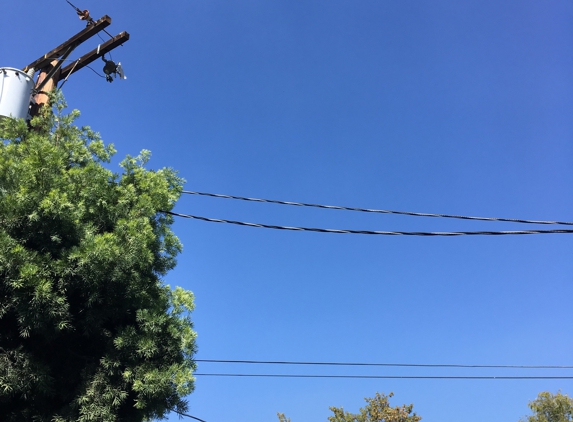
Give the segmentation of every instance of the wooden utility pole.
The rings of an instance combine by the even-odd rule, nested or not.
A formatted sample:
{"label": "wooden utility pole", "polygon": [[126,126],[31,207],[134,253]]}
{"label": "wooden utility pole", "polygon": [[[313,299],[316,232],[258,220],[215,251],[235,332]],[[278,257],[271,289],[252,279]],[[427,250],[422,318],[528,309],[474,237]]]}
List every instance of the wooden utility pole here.
{"label": "wooden utility pole", "polygon": [[63,79],[67,79],[71,74],[81,69],[118,46],[129,40],[129,33],[123,32],[100,45],[96,48],[62,69],[63,63],[75,48],[101,31],[111,24],[111,18],[107,15],[96,21],[90,20],[87,27],[60,45],[28,65],[22,70],[32,76],[38,69],[40,72],[34,91],[34,102],[31,108],[30,113],[32,117],[38,114],[40,108],[49,102],[49,93],[56,87],[58,82]]}
{"label": "wooden utility pole", "polygon": [[[59,61],[55,60],[43,68],[41,70],[36,83],[35,92],[38,92],[34,95],[30,110],[30,114],[32,117],[38,114],[41,107],[49,102],[49,94],[55,87],[59,76],[61,72],[59,68],[56,68]],[[49,77],[51,71],[54,71],[53,76]]]}

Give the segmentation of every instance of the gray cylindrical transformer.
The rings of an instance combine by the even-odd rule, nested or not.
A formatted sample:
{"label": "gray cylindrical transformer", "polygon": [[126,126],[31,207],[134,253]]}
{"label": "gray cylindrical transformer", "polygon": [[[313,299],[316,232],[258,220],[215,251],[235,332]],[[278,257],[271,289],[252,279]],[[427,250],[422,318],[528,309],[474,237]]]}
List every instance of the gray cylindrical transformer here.
{"label": "gray cylindrical transformer", "polygon": [[34,82],[32,78],[24,72],[18,69],[5,67],[0,69],[0,116],[16,118],[27,118]]}

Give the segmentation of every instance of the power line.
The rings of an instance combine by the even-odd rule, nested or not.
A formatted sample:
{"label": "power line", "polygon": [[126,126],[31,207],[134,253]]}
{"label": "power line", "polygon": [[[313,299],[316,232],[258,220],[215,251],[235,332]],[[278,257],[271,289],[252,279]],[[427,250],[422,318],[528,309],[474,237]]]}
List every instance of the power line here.
{"label": "power line", "polygon": [[183,194],[206,196],[211,197],[229,199],[263,203],[269,203],[305,207],[312,207],[326,209],[342,210],[375,213],[425,217],[445,218],[484,221],[494,221],[533,224],[560,225],[573,225],[573,222],[550,221],[538,220],[513,219],[505,218],[467,216],[443,214],[438,214],[400,211],[390,210],[361,208],[340,206],[325,205],[265,199],[226,195],[191,191],[182,191]]}
{"label": "power line", "polygon": [[177,411],[173,409],[172,410],[173,412],[178,414],[182,416],[188,417],[189,418],[194,419],[201,422],[206,422],[206,421],[197,417],[181,412]]}
{"label": "power line", "polygon": [[92,67],[88,65],[84,66],[88,68],[93,72],[100,77],[105,79],[105,77],[92,68]]}
{"label": "power line", "polygon": [[[83,66],[88,68],[98,76],[105,79],[105,76],[102,75],[90,66],[88,65]],[[66,59],[61,61],[66,62],[76,62],[76,66],[78,62],[79,64],[79,59]],[[105,54],[109,54],[111,59],[111,52],[110,54],[109,52]],[[59,57],[53,57],[53,59],[57,59]],[[66,81],[69,76],[69,73],[67,78],[66,76]],[[70,74],[72,73],[71,71]],[[62,85],[63,87],[63,82]]]}
{"label": "power line", "polygon": [[161,211],[167,214],[183,218],[194,219],[207,222],[224,223],[250,227],[273,229],[279,230],[298,231],[344,234],[388,235],[394,236],[398,235],[405,236],[422,236],[426,237],[447,236],[480,235],[519,235],[573,233],[573,229],[537,230],[509,231],[473,231],[451,232],[416,232],[392,231],[347,230],[333,229],[298,227],[282,226],[263,224],[211,218],[204,217],[167,211]]}
{"label": "power line", "polygon": [[301,365],[324,366],[357,366],[400,367],[418,367],[441,368],[498,368],[521,369],[573,369],[573,366],[530,365],[478,365],[456,364],[421,364],[399,363],[364,363],[342,362],[318,362],[296,361],[270,361],[248,360],[225,360],[203,359],[195,359],[196,362],[213,363],[227,363],[250,364],[281,365]]}
{"label": "power line", "polygon": [[294,374],[248,374],[208,373],[194,373],[195,376],[230,377],[250,377],[273,378],[312,378],[343,379],[415,379],[458,380],[558,380],[572,380],[573,376],[419,376],[365,375],[316,375]]}

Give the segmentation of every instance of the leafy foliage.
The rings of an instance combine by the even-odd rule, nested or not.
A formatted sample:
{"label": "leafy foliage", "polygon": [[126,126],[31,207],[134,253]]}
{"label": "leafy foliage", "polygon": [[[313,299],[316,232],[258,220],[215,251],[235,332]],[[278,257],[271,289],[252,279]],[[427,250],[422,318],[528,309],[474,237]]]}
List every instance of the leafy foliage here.
{"label": "leafy foliage", "polygon": [[[388,395],[377,393],[374,398],[365,398],[367,405],[360,409],[360,414],[353,414],[349,412],[345,412],[343,408],[329,407],[334,415],[327,418],[329,422],[419,422],[422,418],[414,413],[412,413],[413,405],[403,406],[392,408],[389,403],[389,399],[394,396],[392,392]],[[278,413],[279,422],[290,422],[290,419],[281,413]]]}
{"label": "leafy foliage", "polygon": [[343,408],[329,407],[334,414],[328,418],[328,422],[416,422],[422,419],[414,413],[412,413],[413,405],[403,405],[399,407],[392,408],[389,403],[389,399],[393,396],[392,392],[388,395],[377,393],[374,398],[365,398],[367,405],[361,409],[359,414],[346,413]]}
{"label": "leafy foliage", "polygon": [[530,402],[529,406],[533,413],[534,414],[521,419],[522,422],[568,422],[573,421],[573,399],[559,392],[554,395],[548,392],[540,392],[536,400]]}
{"label": "leafy foliage", "polygon": [[79,113],[63,114],[64,102],[58,99],[55,112],[47,107],[31,123],[31,128],[22,120],[5,119],[0,122],[0,300],[0,413],[3,421],[139,421],[164,417],[169,410],[186,411],[185,397],[193,390],[195,335],[189,315],[194,306],[192,293],[179,288],[172,289],[160,280],[174,266],[182,245],[170,229],[172,217],[161,212],[171,210],[179,197],[183,182],[172,169],[152,171],[143,168],[151,154],[147,151],[122,161],[122,174],[115,174],[104,167],[115,152],[112,145],[105,145],[89,127],[78,127],[73,124]]}

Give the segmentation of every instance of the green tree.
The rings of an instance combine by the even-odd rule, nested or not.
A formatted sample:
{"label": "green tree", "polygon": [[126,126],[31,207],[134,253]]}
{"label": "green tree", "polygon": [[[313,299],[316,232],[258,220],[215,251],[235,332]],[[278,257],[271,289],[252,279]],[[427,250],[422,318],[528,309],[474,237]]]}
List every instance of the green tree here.
{"label": "green tree", "polygon": [[195,337],[190,316],[193,306],[193,294],[180,288],[172,289],[160,279],[175,266],[175,257],[181,250],[180,242],[170,229],[172,217],[163,212],[172,209],[181,192],[183,182],[172,169],[152,171],[143,168],[151,153],[144,151],[137,157],[128,157],[121,163],[122,171],[117,175],[104,166],[115,152],[112,145],[105,145],[89,127],[78,127],[73,123],[80,113],[63,114],[64,102],[60,99],[55,102],[55,111],[47,107],[31,123],[31,129],[23,120],[3,119],[0,123],[0,312],[0,413],[2,421],[140,421],[164,417],[170,410],[185,412],[188,406],[184,398],[193,390]]}
{"label": "green tree", "polygon": [[[394,408],[390,406],[389,399],[394,396],[392,392],[388,395],[377,393],[374,398],[365,398],[367,405],[360,409],[360,414],[353,414],[349,412],[345,412],[343,408],[329,407],[334,415],[327,418],[329,422],[419,422],[422,418],[414,413],[412,413],[413,405],[404,405]],[[278,413],[279,422],[290,422],[290,419],[286,418],[284,414]]]}
{"label": "green tree", "polygon": [[536,399],[530,402],[528,406],[534,414],[520,419],[521,422],[568,422],[573,421],[573,399],[559,392],[554,395],[548,392],[541,392]]}

